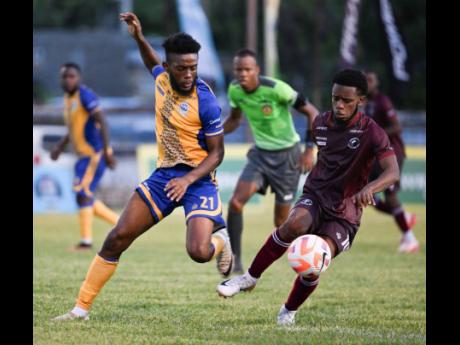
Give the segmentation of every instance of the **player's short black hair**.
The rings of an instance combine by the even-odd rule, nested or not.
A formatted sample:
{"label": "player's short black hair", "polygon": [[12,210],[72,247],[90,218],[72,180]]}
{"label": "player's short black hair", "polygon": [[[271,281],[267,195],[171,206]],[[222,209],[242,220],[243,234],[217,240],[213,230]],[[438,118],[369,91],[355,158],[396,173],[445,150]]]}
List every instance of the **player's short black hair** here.
{"label": "player's short black hair", "polygon": [[365,75],[361,71],[352,69],[346,69],[339,72],[334,76],[333,80],[333,84],[336,84],[344,86],[356,87],[360,95],[366,95],[368,90],[367,81]]}
{"label": "player's short black hair", "polygon": [[240,49],[236,52],[235,57],[245,57],[250,56],[254,58],[257,62],[257,54],[252,50],[248,48],[243,48],[241,49]]}
{"label": "player's short black hair", "polygon": [[179,32],[170,36],[164,41],[162,45],[165,50],[167,60],[168,59],[168,55],[172,53],[179,54],[185,54],[198,53],[201,47],[201,45],[190,35],[183,32]]}
{"label": "player's short black hair", "polygon": [[72,62],[67,62],[63,64],[62,63],[61,68],[72,68],[76,69],[81,75],[81,70],[80,66],[76,63]]}

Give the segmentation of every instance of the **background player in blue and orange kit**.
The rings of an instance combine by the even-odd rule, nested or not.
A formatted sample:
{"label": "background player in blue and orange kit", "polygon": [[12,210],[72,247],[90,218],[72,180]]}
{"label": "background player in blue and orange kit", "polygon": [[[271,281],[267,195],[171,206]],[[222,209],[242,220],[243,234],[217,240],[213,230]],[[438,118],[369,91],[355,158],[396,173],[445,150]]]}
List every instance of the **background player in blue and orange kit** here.
{"label": "background player in blue and orange kit", "polygon": [[[405,146],[401,135],[402,131],[402,126],[398,118],[397,114],[389,97],[382,93],[379,89],[379,82],[377,74],[371,70],[365,73],[368,85],[368,93],[365,108],[365,114],[371,117],[378,125],[384,129],[389,138],[397,159],[400,171],[402,171],[404,161],[406,157]],[[419,244],[413,233],[412,229],[416,222],[416,215],[405,211],[397,195],[400,189],[400,181],[384,190],[384,200],[375,196],[376,203],[375,208],[380,211],[393,216],[402,234],[398,251],[408,253],[419,251]],[[371,180],[377,178],[381,172],[381,168],[376,160],[373,165],[370,176]]]}
{"label": "background player in blue and orange kit", "polygon": [[[332,91],[332,110],[316,117],[313,123],[313,136],[318,148],[317,162],[305,182],[302,196],[297,200],[286,221],[271,234],[257,254],[246,273],[221,283],[217,288],[218,293],[225,297],[230,297],[240,292],[253,289],[264,271],[285,253],[292,242],[298,237],[305,234],[314,234],[323,238],[328,244],[333,258],[350,248],[360,225],[363,208],[374,203],[373,194],[382,191],[399,180],[399,169],[395,154],[386,132],[370,118],[358,110],[365,100],[367,92],[367,80],[362,72],[354,70],[343,70],[334,76]],[[317,287],[321,277],[315,276],[306,278],[298,275],[287,300],[281,307],[278,316],[278,325],[290,325],[295,323],[295,314],[298,309]],[[369,183],[368,179],[372,164],[375,159],[380,163],[383,172],[374,180]]]}
{"label": "background player in blue and orange kit", "polygon": [[187,232],[186,239],[186,248],[189,255],[194,261],[202,263],[216,259],[219,272],[224,276],[229,276],[233,266],[233,255],[222,215],[222,207],[215,178],[215,170],[224,157],[223,129],[220,117],[221,111],[216,99],[209,86],[197,77],[198,53],[200,46],[191,36],[183,33],[172,35],[163,43],[166,53],[166,61],[162,64],[157,54],[143,36],[139,19],[132,13],[120,14],[120,19],[126,22],[130,33],[136,41],[145,65],[154,77],[156,128],[158,151],[157,168],[148,179],[141,183],[131,197],[121,216],[119,221],[107,237],[99,253],[95,256],[80,290],[75,307],[69,312],[54,319],[56,320],[87,319],[89,311],[94,299],[116,269],[120,256],[136,238],[167,216],[177,207],[182,206],[185,212]]}
{"label": "background player in blue and orange kit", "polygon": [[100,106],[98,98],[93,91],[81,83],[81,69],[76,63],[66,63],[60,69],[61,86],[64,91],[64,119],[69,131],[51,151],[51,158],[56,161],[67,144],[71,142],[78,157],[75,167],[74,189],[79,210],[80,230],[80,242],[75,249],[90,249],[92,245],[92,226],[93,214],[114,225],[118,220],[118,215],[99,200],[95,199],[94,194],[100,180],[107,166],[112,169],[116,166],[112,150],[109,145],[109,130]]}

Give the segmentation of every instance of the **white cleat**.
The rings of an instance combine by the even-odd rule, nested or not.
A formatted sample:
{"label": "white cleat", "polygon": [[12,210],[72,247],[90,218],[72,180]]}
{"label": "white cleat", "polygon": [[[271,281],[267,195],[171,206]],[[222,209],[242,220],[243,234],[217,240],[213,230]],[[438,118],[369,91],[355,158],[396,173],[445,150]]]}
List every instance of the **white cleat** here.
{"label": "white cleat", "polygon": [[57,317],[53,318],[52,321],[63,321],[78,320],[82,320],[86,321],[89,320],[89,316],[88,314],[83,316],[84,315],[80,316],[70,311],[71,312],[67,312],[67,313]]}
{"label": "white cleat", "polygon": [[402,235],[400,243],[398,250],[398,252],[403,253],[414,253],[419,251],[420,247],[419,243],[410,229],[409,231]]}
{"label": "white cleat", "polygon": [[283,326],[287,326],[295,324],[295,315],[297,311],[291,311],[287,310],[283,304],[280,309],[278,314],[277,321],[278,325]]}
{"label": "white cleat", "polygon": [[251,291],[256,285],[258,279],[254,278],[247,271],[245,274],[237,276],[231,279],[224,281],[217,286],[217,291],[219,295],[225,298],[233,296],[242,291]]}
{"label": "white cleat", "polygon": [[226,242],[221,253],[216,256],[217,268],[220,274],[224,277],[228,277],[232,273],[234,262],[234,258],[231,247],[230,241],[227,230],[224,228],[215,233],[214,235],[219,236]]}

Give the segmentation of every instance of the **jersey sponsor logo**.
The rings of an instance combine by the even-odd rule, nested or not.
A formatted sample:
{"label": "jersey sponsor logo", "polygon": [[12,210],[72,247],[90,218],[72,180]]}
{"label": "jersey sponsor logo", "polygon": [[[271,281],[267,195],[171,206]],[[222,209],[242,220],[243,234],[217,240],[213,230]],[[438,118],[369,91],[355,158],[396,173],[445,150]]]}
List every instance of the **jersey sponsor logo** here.
{"label": "jersey sponsor logo", "polygon": [[262,108],[262,112],[266,115],[270,115],[273,111],[273,108],[268,104],[264,104]]}
{"label": "jersey sponsor logo", "polygon": [[353,133],[355,133],[360,134],[358,133],[362,133],[365,131],[358,129],[353,129],[348,132]]}
{"label": "jersey sponsor logo", "polygon": [[179,107],[179,111],[181,115],[186,116],[186,115],[188,111],[189,107],[188,103],[184,102],[182,103],[181,103]]}
{"label": "jersey sponsor logo", "polygon": [[359,138],[355,137],[354,137],[350,139],[348,143],[348,147],[352,149],[357,149],[359,147],[360,143],[360,142]]}
{"label": "jersey sponsor logo", "polygon": [[316,127],[315,128],[315,129],[320,130],[327,130],[327,127],[325,126],[318,126]]}
{"label": "jersey sponsor logo", "polygon": [[299,203],[307,206],[311,206],[313,203],[314,202],[310,199],[305,199],[303,200]]}

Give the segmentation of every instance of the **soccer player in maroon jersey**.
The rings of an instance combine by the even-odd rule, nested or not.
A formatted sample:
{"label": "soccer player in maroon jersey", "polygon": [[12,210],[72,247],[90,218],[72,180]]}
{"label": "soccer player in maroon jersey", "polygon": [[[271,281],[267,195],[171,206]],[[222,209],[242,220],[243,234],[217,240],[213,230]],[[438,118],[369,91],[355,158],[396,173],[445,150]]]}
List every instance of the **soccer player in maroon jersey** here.
{"label": "soccer player in maroon jersey", "polygon": [[[379,89],[379,82],[377,74],[372,71],[366,71],[365,73],[368,85],[368,93],[364,113],[372,118],[378,125],[384,129],[388,136],[396,156],[400,171],[402,171],[404,161],[406,156],[404,143],[401,137],[402,127],[392,103],[388,96],[382,93]],[[405,211],[397,195],[400,188],[400,183],[398,182],[384,190],[384,200],[375,196],[373,197],[376,202],[375,208],[380,211],[393,216],[402,234],[398,251],[408,253],[417,252],[419,249],[419,244],[412,231],[412,229],[416,222],[416,215]],[[381,172],[381,168],[376,160],[372,167],[370,175],[370,180],[377,178]]]}
{"label": "soccer player in maroon jersey", "polygon": [[[217,292],[224,297],[231,297],[239,292],[252,290],[264,271],[285,253],[292,241],[304,234],[314,234],[321,237],[328,243],[333,258],[345,250],[349,249],[358,230],[362,213],[364,207],[375,204],[373,194],[384,190],[399,180],[399,169],[395,154],[385,131],[370,118],[358,110],[365,100],[367,92],[367,82],[363,73],[356,70],[343,70],[334,76],[332,90],[332,110],[316,117],[313,123],[313,136],[318,148],[317,162],[305,182],[302,196],[298,199],[285,222],[273,231],[257,254],[246,273],[223,282],[217,286]],[[289,325],[295,322],[295,313],[317,286],[319,282],[319,276],[305,278],[299,275],[296,279],[287,301],[281,306],[278,316],[278,325]],[[368,182],[369,173],[375,158],[383,169],[381,173],[373,182]]]}

